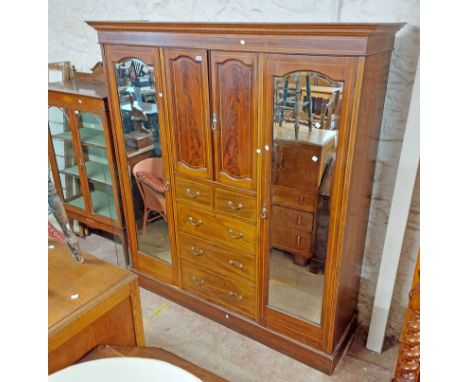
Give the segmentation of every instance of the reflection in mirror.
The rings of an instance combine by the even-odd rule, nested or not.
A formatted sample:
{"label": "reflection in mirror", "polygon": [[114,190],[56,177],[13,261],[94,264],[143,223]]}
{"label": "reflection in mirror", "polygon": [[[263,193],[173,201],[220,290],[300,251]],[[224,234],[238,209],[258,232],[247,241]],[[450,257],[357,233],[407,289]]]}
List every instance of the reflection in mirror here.
{"label": "reflection in mirror", "polygon": [[154,80],[154,71],[152,66],[147,65],[141,60],[132,58],[123,60],[115,65],[116,82],[118,87],[122,125],[124,130],[127,160],[132,181],[132,186],[131,184],[135,222],[138,234],[138,250],[147,255],[155,257],[171,264],[171,257],[166,214],[165,182],[164,169],[161,149],[157,100],[156,96],[157,92]]}
{"label": "reflection in mirror", "polygon": [[268,306],[285,313],[317,324],[321,323],[325,266],[326,260],[333,169],[336,156],[341,101],[343,85],[315,72],[296,72],[283,77],[274,77],[274,102],[271,180],[271,221],[270,225],[269,286]]}

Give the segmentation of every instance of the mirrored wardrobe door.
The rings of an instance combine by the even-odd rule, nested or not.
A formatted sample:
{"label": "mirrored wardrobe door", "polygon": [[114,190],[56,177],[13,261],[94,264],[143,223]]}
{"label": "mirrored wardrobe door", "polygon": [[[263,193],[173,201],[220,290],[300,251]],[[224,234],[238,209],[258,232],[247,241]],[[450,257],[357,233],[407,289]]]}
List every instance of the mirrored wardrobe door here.
{"label": "mirrored wardrobe door", "polygon": [[269,224],[268,277],[267,307],[275,311],[320,326],[322,319],[329,225],[330,220],[333,177],[339,137],[342,98],[344,85],[342,78],[334,79],[310,66],[310,70],[287,71],[275,73],[267,80],[271,81],[271,126],[271,141],[270,180],[267,186],[270,216]]}
{"label": "mirrored wardrobe door", "polygon": [[[109,75],[117,143],[119,147],[119,163],[121,167],[124,198],[131,250],[137,266],[141,263],[148,264],[153,260],[169,267],[173,261],[171,250],[171,234],[170,197],[169,192],[170,182],[164,136],[161,126],[161,117],[164,107],[162,101],[162,90],[155,72],[159,70],[159,59],[156,49],[116,49],[108,53],[107,71]],[[166,280],[172,278],[172,274],[164,274],[169,268],[157,265],[152,271]]]}

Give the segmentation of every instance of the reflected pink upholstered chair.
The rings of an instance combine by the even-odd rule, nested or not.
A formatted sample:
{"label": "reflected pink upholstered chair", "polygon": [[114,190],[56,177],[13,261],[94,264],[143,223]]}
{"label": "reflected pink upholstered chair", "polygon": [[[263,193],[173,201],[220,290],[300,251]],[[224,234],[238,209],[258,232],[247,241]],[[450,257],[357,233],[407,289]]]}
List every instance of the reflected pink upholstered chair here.
{"label": "reflected pink upholstered chair", "polygon": [[[145,234],[147,223],[159,219],[161,216],[166,222],[166,206],[164,184],[164,171],[162,158],[148,158],[136,164],[133,168],[132,172],[135,177],[144,205],[144,212],[142,233]],[[155,211],[158,215],[152,219],[148,219],[149,211]]]}

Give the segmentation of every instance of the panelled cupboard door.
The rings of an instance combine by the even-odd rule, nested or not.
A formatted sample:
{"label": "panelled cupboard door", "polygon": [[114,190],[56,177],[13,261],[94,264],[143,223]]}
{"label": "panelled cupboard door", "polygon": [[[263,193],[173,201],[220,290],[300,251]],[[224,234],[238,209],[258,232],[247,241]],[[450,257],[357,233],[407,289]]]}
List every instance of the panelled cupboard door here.
{"label": "panelled cupboard door", "polygon": [[258,54],[252,53],[211,51],[210,55],[211,71],[211,92],[213,135],[215,162],[215,178],[217,182],[252,190],[256,190],[256,180],[258,131],[257,126]]}
{"label": "panelled cupboard door", "polygon": [[208,75],[207,52],[203,50],[166,48],[163,52],[165,64],[166,85],[168,93],[168,108],[171,116],[174,162],[175,170],[178,172],[207,179],[212,179],[212,168],[209,102],[208,85]]}

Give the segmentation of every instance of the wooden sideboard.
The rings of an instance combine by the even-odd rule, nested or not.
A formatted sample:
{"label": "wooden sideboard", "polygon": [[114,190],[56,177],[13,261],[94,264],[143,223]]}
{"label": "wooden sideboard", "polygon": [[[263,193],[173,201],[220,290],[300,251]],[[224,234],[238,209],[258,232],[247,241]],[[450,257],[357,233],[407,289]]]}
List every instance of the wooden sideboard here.
{"label": "wooden sideboard", "polygon": [[49,282],[48,289],[49,300],[48,319],[48,371],[52,373],[75,363],[86,354],[99,345],[144,346],[144,336],[137,276],[130,272],[100,260],[93,256],[84,254],[85,263],[81,264],[75,262],[66,244],[49,240],[48,271]]}
{"label": "wooden sideboard", "polygon": [[[132,266],[143,286],[327,373],[332,373],[356,326],[356,309],[377,148],[394,35],[404,24],[235,24],[126,22],[95,22],[87,23],[97,30],[102,53],[111,108]],[[161,150],[152,152],[141,167],[128,157],[130,150],[124,138],[129,128],[123,118],[127,93],[140,100],[147,91],[157,96],[147,100],[157,112],[154,123],[146,128],[160,138]],[[145,205],[145,212],[136,202],[135,179],[138,174],[154,181],[153,193],[164,206]],[[306,264],[313,255],[315,247],[320,251],[316,274],[292,262]],[[308,143],[314,131],[335,137]],[[275,143],[284,156],[280,165],[275,158]],[[157,175],[138,170],[154,167],[161,162]],[[135,110],[135,118],[145,119],[143,105]],[[324,182],[328,184],[326,193],[320,194]]]}

